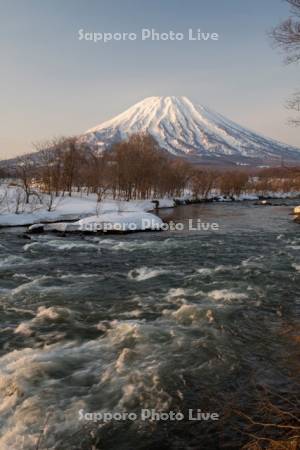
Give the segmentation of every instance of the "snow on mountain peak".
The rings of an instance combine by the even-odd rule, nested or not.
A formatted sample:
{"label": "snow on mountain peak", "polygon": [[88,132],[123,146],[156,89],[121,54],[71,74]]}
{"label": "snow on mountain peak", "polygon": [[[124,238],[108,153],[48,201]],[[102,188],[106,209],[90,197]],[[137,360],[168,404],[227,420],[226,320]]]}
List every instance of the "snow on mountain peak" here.
{"label": "snow on mountain peak", "polygon": [[256,133],[244,128],[203,106],[195,105],[186,97],[167,96],[163,97],[154,96],[146,98],[115,117],[85,132],[84,138],[90,145],[102,151],[115,142],[122,140],[135,133],[149,133],[162,148],[177,156],[182,156],[194,159],[229,158],[237,161],[246,158],[256,159],[260,161],[268,159],[279,160],[283,158],[291,160],[300,160],[300,150],[266,138]]}

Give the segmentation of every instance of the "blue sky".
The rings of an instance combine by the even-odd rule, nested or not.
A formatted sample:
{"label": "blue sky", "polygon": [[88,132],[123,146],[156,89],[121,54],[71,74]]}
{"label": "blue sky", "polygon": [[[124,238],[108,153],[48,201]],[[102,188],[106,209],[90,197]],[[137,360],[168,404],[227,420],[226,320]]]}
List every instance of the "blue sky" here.
{"label": "blue sky", "polygon": [[[147,96],[158,95],[185,95],[194,102],[206,105],[239,123],[271,137],[300,147],[300,130],[287,125],[288,112],[285,108],[285,101],[299,85],[300,66],[284,66],[280,53],[271,47],[266,31],[289,14],[287,5],[281,0],[253,0],[249,2],[238,0],[53,0],[0,0],[0,46],[1,56],[0,79],[1,92],[0,111],[0,157],[4,158],[29,151],[32,147],[32,143],[55,136],[78,134],[121,112],[128,107]],[[154,28],[160,32],[172,30],[185,33],[190,28],[219,33],[219,42],[170,41],[166,42],[137,41],[96,43],[78,40],[78,30],[97,32],[133,32],[138,34],[142,28]]]}

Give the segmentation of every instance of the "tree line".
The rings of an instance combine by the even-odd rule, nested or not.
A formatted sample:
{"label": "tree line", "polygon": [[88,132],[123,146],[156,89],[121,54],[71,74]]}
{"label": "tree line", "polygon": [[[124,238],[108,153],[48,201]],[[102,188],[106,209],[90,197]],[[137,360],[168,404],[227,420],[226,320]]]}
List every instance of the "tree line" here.
{"label": "tree line", "polygon": [[180,197],[187,193],[191,193],[195,199],[208,199],[214,192],[228,196],[238,196],[245,192],[250,192],[264,195],[270,192],[300,191],[300,182],[299,171],[282,167],[256,170],[252,169],[215,169],[193,165],[184,160],[173,157],[162,149],[158,145],[150,135],[136,134],[125,140],[114,144],[107,151],[101,152],[91,149],[89,145],[76,137],[62,138],[36,144],[36,153],[19,157],[16,161],[15,167],[11,169],[9,175],[17,180],[21,185],[25,193],[25,202],[29,203],[30,197],[36,195],[40,192],[46,194],[48,199],[48,209],[51,210],[55,197],[66,196],[71,196],[76,192],[96,195],[99,202],[107,196],[115,199],[128,200],[168,197]]}

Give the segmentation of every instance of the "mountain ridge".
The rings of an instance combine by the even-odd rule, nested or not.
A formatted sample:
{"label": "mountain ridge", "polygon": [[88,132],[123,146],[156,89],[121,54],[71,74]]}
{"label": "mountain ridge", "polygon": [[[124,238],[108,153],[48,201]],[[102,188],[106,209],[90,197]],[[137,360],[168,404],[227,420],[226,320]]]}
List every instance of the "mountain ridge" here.
{"label": "mountain ridge", "polygon": [[200,163],[206,160],[214,160],[227,161],[236,164],[256,164],[271,161],[278,164],[281,159],[300,162],[300,150],[295,147],[274,140],[235,123],[231,120],[205,106],[195,105],[185,96],[179,97],[172,96],[164,97],[153,96],[146,98],[114,117],[84,132],[83,138],[89,145],[102,151],[110,147],[113,143],[126,139],[134,133],[149,133],[160,146],[174,156],[183,157]]}

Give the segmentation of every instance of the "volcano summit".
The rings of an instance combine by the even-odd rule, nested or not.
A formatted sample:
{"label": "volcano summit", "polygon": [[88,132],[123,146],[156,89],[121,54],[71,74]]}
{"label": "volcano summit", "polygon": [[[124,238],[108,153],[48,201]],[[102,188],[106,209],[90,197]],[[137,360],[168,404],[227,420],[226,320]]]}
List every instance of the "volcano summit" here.
{"label": "volcano summit", "polygon": [[160,146],[174,156],[180,156],[196,163],[257,165],[264,164],[279,165],[282,160],[300,163],[300,150],[296,148],[265,137],[236,124],[230,120],[204,106],[194,104],[186,97],[150,97],[143,100],[119,115],[87,131],[82,138],[93,147],[101,151],[107,149],[114,143],[125,139],[135,133],[149,133]]}

